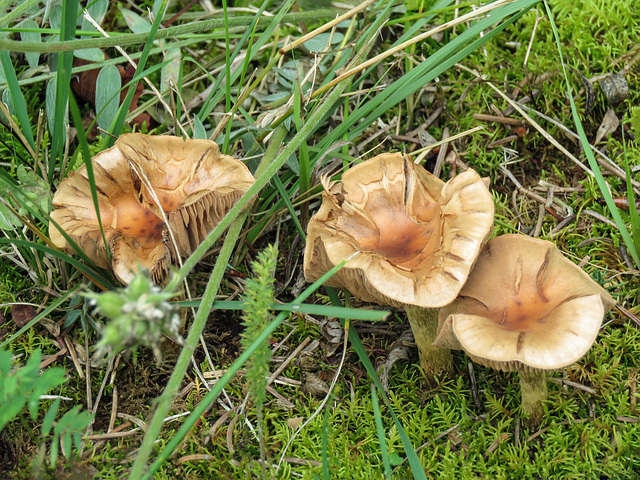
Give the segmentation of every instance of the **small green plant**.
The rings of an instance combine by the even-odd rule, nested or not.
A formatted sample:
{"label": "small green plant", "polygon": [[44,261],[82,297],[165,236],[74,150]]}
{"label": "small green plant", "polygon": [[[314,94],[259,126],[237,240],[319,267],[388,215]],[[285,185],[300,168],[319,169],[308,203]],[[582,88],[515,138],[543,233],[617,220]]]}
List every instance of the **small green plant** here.
{"label": "small green plant", "polygon": [[[28,405],[29,415],[33,421],[37,420],[41,404],[41,396],[63,384],[66,380],[64,369],[56,367],[50,368],[40,375],[41,352],[38,348],[23,367],[14,368],[12,364],[12,355],[10,351],[0,350],[0,432],[10,421],[22,416],[24,408]],[[61,399],[57,397],[47,410],[42,421],[42,426],[39,437],[35,439],[40,443],[40,461],[44,462],[46,444],[51,444],[49,462],[51,466],[55,466],[61,446],[63,455],[67,458],[71,456],[73,447],[80,449],[82,433],[92,421],[92,415],[86,411],[82,411],[79,405],[75,406],[56,421]]]}
{"label": "small green plant", "polygon": [[103,329],[101,339],[97,346],[96,358],[102,358],[106,355],[119,352],[126,348],[131,348],[135,349],[139,346],[150,347],[159,362],[161,355],[159,345],[163,334],[168,334],[179,339],[180,316],[177,307],[167,301],[176,294],[164,292],[158,287],[142,272],[138,271],[135,277],[126,288],[115,291],[110,291],[98,294],[94,293],[85,294],[96,307],[96,311],[102,314],[111,320]]}
{"label": "small green plant", "polygon": [[[245,328],[242,340],[243,348],[248,348],[260,334],[269,322],[269,316],[270,306],[274,298],[274,275],[277,258],[277,249],[271,245],[260,253],[252,265],[254,277],[246,282],[245,291],[245,307],[243,317],[243,324]],[[263,408],[266,397],[266,387],[271,357],[269,342],[265,340],[254,352],[247,362],[246,374],[250,396],[254,404],[256,411],[259,435],[260,451],[263,478],[266,478],[266,455],[264,441]]]}

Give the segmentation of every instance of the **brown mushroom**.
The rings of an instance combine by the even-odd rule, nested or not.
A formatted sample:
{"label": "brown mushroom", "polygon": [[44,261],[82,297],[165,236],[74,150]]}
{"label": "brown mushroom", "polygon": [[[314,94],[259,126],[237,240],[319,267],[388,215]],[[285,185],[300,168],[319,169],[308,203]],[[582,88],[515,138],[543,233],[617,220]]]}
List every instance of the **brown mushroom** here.
{"label": "brown mushroom", "polygon": [[[124,283],[129,283],[139,265],[150,269],[154,281],[159,282],[166,276],[169,264],[189,255],[255,181],[243,162],[221,153],[216,143],[205,140],[183,140],[178,137],[127,134],[119,137],[114,147],[100,153],[92,159],[102,224],[112,259],[109,261],[92,199],[86,168],[82,167],[62,181],[53,199],[55,209],[51,216],[94,262],[102,268],[112,268],[117,277]],[[50,237],[57,246],[71,252],[71,248],[53,223],[50,227]]]}
{"label": "brown mushroom", "polygon": [[434,344],[439,347],[465,350],[472,360],[483,365],[506,371],[518,371],[520,377],[523,412],[527,415],[530,427],[539,424],[542,414],[542,402],[547,395],[546,372],[561,369],[578,361],[592,345],[599,330],[604,315],[614,304],[611,296],[582,270],[561,254],[552,242],[519,235],[504,235],[490,240],[484,248],[457,299],[439,312],[439,333]]}
{"label": "brown mushroom", "polygon": [[452,369],[450,352],[432,347],[437,327],[437,313],[434,308],[441,307],[452,301],[462,286],[484,242],[492,230],[494,209],[490,192],[476,172],[468,170],[446,183],[398,153],[383,154],[361,163],[344,173],[340,182],[324,182],[323,205],[309,222],[304,261],[304,269],[306,280],[312,283],[337,264],[358,252],[352,259],[327,282],[328,286],[344,287],[362,300],[405,307],[419,348],[421,366],[428,381]]}

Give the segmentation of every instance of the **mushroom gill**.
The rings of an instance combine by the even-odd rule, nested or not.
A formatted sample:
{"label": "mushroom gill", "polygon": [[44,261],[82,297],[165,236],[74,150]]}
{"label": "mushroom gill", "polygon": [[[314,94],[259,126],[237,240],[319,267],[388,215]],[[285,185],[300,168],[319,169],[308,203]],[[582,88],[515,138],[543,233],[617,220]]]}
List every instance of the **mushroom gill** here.
{"label": "mushroom gill", "polygon": [[[98,154],[92,159],[101,219],[111,258],[110,262],[100,231],[100,227],[93,203],[86,167],[82,167],[62,181],[53,199],[54,209],[51,217],[98,266],[112,269],[122,283],[128,283],[140,265],[149,269],[155,282],[159,283],[166,276],[169,264],[189,255],[255,181],[246,166],[232,157],[221,154],[215,142],[203,140],[183,140],[177,137],[127,134],[121,136],[113,147]],[[59,247],[73,253],[72,248],[52,222],[50,226],[51,239]],[[177,247],[177,251],[169,237],[173,233]]]}
{"label": "mushroom gill", "polygon": [[494,208],[490,193],[478,174],[470,169],[446,183],[399,154],[383,154],[361,163],[344,173],[340,182],[323,181],[325,188],[322,206],[309,222],[304,262],[304,270],[307,281],[312,282],[352,254],[358,253],[326,283],[330,286],[344,287],[362,300],[405,307],[420,351],[422,367],[428,379],[439,374],[434,371],[451,370],[451,361],[448,352],[441,352],[430,346],[436,333],[437,315],[431,309],[445,305],[453,300],[464,283],[479,251],[492,229]]}

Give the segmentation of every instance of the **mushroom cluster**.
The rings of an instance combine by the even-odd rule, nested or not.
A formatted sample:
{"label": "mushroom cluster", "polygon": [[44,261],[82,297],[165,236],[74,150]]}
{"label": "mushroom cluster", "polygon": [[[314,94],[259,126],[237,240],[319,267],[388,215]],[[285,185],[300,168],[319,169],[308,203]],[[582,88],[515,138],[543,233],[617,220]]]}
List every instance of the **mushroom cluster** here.
{"label": "mushroom cluster", "polygon": [[490,192],[476,172],[470,169],[445,183],[399,154],[382,154],[345,171],[340,182],[322,181],[324,189],[322,206],[309,222],[303,269],[308,282],[315,281],[341,261],[350,260],[325,284],[346,289],[362,300],[405,308],[420,355],[420,365],[428,382],[453,371],[450,349],[463,349],[475,362],[502,370],[519,372],[523,411],[530,426],[538,425],[542,415],[542,403],[547,393],[545,372],[560,369],[575,363],[586,353],[595,340],[605,313],[615,304],[610,295],[577,266],[562,255],[553,243],[520,235],[502,235],[486,243],[493,226],[494,206]]}
{"label": "mushroom cluster", "polygon": [[453,301],[462,287],[477,256],[493,227],[494,206],[491,195],[480,176],[470,169],[445,183],[401,154],[381,154],[344,172],[340,183],[323,180],[324,190],[322,206],[309,222],[304,259],[304,271],[307,281],[313,282],[346,258],[358,253],[328,281],[327,285],[345,288],[362,300],[406,308],[419,350],[422,368],[428,380],[451,371],[450,352],[432,347],[437,327],[437,309]]}
{"label": "mushroom cluster", "polygon": [[[156,284],[161,282],[168,272],[168,266],[191,253],[255,181],[245,164],[230,156],[222,154],[214,142],[206,140],[184,140],[178,137],[127,134],[120,136],[113,147],[98,154],[92,160],[99,207],[99,218],[94,207],[86,166],[81,167],[61,182],[53,199],[54,210],[51,215],[50,236],[55,245],[71,253],[74,251],[53,221],[101,268],[111,268],[119,280],[128,285],[140,266],[147,268]],[[100,220],[107,242],[105,246],[101,233]]]}

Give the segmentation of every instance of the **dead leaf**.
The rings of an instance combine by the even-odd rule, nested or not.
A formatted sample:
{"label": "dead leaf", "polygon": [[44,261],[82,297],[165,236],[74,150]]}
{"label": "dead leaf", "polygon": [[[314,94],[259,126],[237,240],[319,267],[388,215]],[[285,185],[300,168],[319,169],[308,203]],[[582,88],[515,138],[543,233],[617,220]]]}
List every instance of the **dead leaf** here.
{"label": "dead leaf", "polygon": [[296,430],[302,423],[304,419],[304,417],[294,417],[288,419],[287,422],[288,427],[289,427],[294,430]]}
{"label": "dead leaf", "polygon": [[391,348],[383,365],[379,370],[379,374],[380,380],[385,390],[387,390],[391,371],[396,362],[401,361],[409,361],[409,348],[408,344],[414,342],[414,336],[410,328],[400,335],[400,336],[391,346]]}
{"label": "dead leaf", "polygon": [[312,395],[316,397],[324,397],[328,393],[329,389],[327,383],[322,380],[316,375],[310,372],[303,372],[302,379],[302,385],[301,389],[303,393]]}
{"label": "dead leaf", "polygon": [[61,330],[59,325],[52,320],[47,318],[43,318],[39,323],[47,329],[51,335],[55,338],[59,337],[60,335]]}
{"label": "dead leaf", "polygon": [[594,144],[598,144],[603,138],[611,134],[616,131],[620,123],[620,122],[615,112],[612,108],[609,108],[606,113],[600,126],[597,132]]}
{"label": "dead leaf", "polygon": [[20,304],[14,304],[11,308],[11,312],[12,318],[16,325],[21,328],[38,315],[34,307],[30,305]]}

